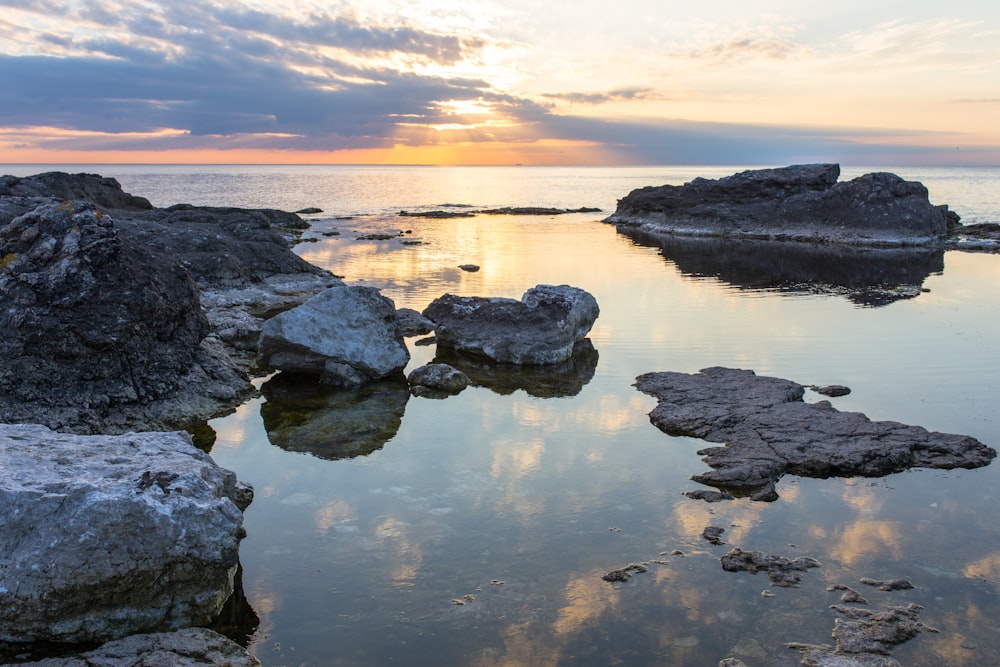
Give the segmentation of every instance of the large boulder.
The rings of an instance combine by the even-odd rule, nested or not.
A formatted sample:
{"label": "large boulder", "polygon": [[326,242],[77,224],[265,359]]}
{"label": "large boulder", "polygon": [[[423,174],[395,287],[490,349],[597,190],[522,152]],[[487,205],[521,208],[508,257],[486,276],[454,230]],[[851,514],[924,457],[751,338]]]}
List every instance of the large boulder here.
{"label": "large boulder", "polygon": [[46,172],[26,177],[0,176],[0,197],[30,197],[53,198],[64,201],[71,200],[83,200],[106,209],[141,211],[153,209],[148,199],[124,192],[119,182],[113,178],[84,173],[72,174],[61,172]]}
{"label": "large boulder", "polygon": [[299,306],[279,314],[265,323],[259,339],[258,353],[262,362],[274,369],[319,376],[323,383],[333,386],[352,387],[400,373],[410,359],[392,300],[382,295],[375,288],[362,286],[337,286],[320,293]]}
{"label": "large boulder", "polygon": [[838,182],[840,169],[838,164],[813,164],[741,172],[721,179],[697,178],[681,186],[666,185],[637,189],[619,201],[616,211],[606,222],[639,226],[646,230],[692,236],[709,236],[872,245],[910,245],[943,244],[950,226],[958,225],[958,217],[945,206],[935,206],[929,202],[927,189],[921,183],[906,181],[892,173],[870,173],[846,182]]}
{"label": "large boulder", "polygon": [[599,307],[594,297],[584,290],[569,286],[539,285],[525,292],[520,301],[507,298],[466,297],[448,294],[436,299],[423,311],[423,315],[434,322],[438,346],[483,355],[497,362],[530,365],[544,365],[561,363],[572,357],[576,343],[586,337],[599,314]]}
{"label": "large boulder", "polygon": [[659,400],[649,417],[653,424],[668,434],[700,438],[726,444],[698,451],[712,470],[692,477],[695,481],[758,500],[776,500],[775,482],[787,473],[822,478],[837,476],[880,476],[916,467],[945,469],[982,467],[990,463],[998,452],[970,436],[932,432],[920,427],[889,421],[872,422],[862,413],[837,411],[828,401],[804,403],[804,386],[789,380],[756,375],[752,370],[711,367],[694,374],[671,372],[647,373],[636,378],[637,389]]}
{"label": "large boulder", "polygon": [[0,421],[32,421],[42,412],[58,413],[62,407],[69,413],[64,422],[57,414],[46,420],[54,426],[72,426],[75,420],[98,420],[116,405],[148,402],[162,398],[178,388],[182,377],[192,368],[201,341],[208,332],[208,323],[200,307],[198,290],[180,261],[123,241],[111,217],[87,202],[45,203],[0,228],[0,329],[5,333],[0,339]]}
{"label": "large boulder", "polygon": [[59,434],[39,425],[0,425],[0,641],[13,643],[36,642],[102,642],[141,632],[159,631],[204,624],[217,614],[233,591],[243,519],[242,511],[252,499],[252,490],[194,446],[184,432],[93,436]]}

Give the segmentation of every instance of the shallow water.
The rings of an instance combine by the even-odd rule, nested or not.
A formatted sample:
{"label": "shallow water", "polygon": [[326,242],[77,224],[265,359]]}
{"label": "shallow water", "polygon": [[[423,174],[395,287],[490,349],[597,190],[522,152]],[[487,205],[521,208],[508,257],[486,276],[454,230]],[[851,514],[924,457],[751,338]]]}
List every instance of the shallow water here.
{"label": "shallow water", "polygon": [[[728,260],[709,270],[688,255],[626,237],[599,221],[632,187],[732,173],[736,168],[193,168],[96,168],[161,206],[176,202],[323,209],[297,252],[354,283],[377,286],[399,306],[421,309],[442,293],[516,297],[538,283],[571,284],[594,293],[602,311],[590,337],[597,354],[550,384],[528,374],[442,400],[410,398],[388,385],[359,396],[317,396],[275,382],[234,414],[211,422],[218,435],[211,456],[257,488],[241,552],[245,593],[260,622],[250,646],[265,665],[712,665],[731,655],[754,667],[800,664],[787,642],[829,643],[839,595],[825,588],[842,582],[858,590],[877,608],[914,601],[926,607],[920,619],[942,632],[922,634],[893,653],[905,665],[993,665],[1000,648],[1000,557],[996,464],[979,470],[912,471],[883,478],[783,479],[773,504],[738,500],[709,505],[680,495],[700,487],[688,478],[706,469],[696,453],[705,443],[663,435],[647,421],[654,401],[631,387],[636,374],[661,370],[692,372],[713,365],[747,368],[808,384],[845,384],[854,392],[831,402],[840,409],[966,435],[1000,447],[996,405],[1000,395],[1000,256],[949,252],[876,307],[845,289],[768,283],[766,275],[733,280]],[[968,221],[1000,221],[1000,171],[894,170],[929,185],[934,203],[948,203]],[[732,547],[821,561],[796,588],[773,588],[764,574],[724,573],[718,558]],[[444,205],[602,207],[606,213],[550,217],[398,218],[394,212]],[[884,594],[859,583],[860,577],[910,579],[916,589]],[[650,567],[623,584],[608,584],[600,576],[635,561]],[[409,339],[413,368],[434,358],[434,348]],[[356,241],[362,231],[411,231],[388,241]],[[712,546],[700,536],[707,525],[725,528],[722,546]],[[482,267],[473,274],[457,268],[468,262]]]}

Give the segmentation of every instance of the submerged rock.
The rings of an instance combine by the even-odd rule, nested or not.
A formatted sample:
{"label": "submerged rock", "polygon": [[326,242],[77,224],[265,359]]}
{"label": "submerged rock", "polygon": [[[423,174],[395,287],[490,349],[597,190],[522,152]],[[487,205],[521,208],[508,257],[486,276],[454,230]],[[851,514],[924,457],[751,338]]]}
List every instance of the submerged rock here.
{"label": "submerged rock", "polygon": [[260,662],[243,647],[229,639],[211,630],[203,628],[190,628],[164,633],[139,634],[106,643],[98,648],[73,657],[49,658],[35,662],[19,663],[23,667],[151,667],[155,666],[174,667],[201,667],[207,665],[234,667],[259,667]]}
{"label": "submerged rock", "polygon": [[892,173],[872,173],[844,182],[838,182],[840,167],[836,164],[811,164],[741,172],[721,179],[697,178],[681,186],[667,185],[637,189],[619,201],[616,212],[605,221],[621,225],[636,225],[648,230],[690,236],[709,236],[867,245],[914,245],[943,244],[950,225],[957,224],[959,218],[946,207],[930,204],[926,187],[917,182],[906,181]]}
{"label": "submerged rock", "polygon": [[539,285],[525,292],[520,301],[507,298],[464,297],[448,294],[438,298],[423,311],[424,316],[434,322],[438,346],[482,355],[501,363],[532,365],[556,364],[572,358],[575,344],[586,337],[599,314],[599,307],[593,296],[581,289],[568,286]]}
{"label": "submerged rock", "polygon": [[337,286],[324,291],[297,307],[279,314],[265,323],[258,344],[258,353],[262,362],[275,369],[319,376],[321,381],[332,386],[352,387],[400,373],[410,359],[393,302],[374,288],[359,286]]}
{"label": "submerged rock", "polygon": [[789,587],[795,587],[801,582],[801,573],[812,568],[821,567],[815,559],[807,557],[800,557],[790,560],[784,557],[768,555],[758,551],[745,552],[739,548],[735,548],[720,558],[724,571],[735,572],[745,571],[754,574],[760,571],[766,572],[771,582],[776,586]]}
{"label": "submerged rock", "polygon": [[220,611],[233,591],[239,544],[244,533],[242,510],[251,502],[252,488],[237,481],[235,474],[216,465],[209,456],[194,447],[187,433],[150,433],[115,436],[86,436],[59,434],[39,425],[0,425],[0,641],[18,643],[42,641],[63,642],[101,642],[131,634],[204,624]]}
{"label": "submerged rock", "polygon": [[447,364],[437,363],[432,363],[414,369],[407,377],[410,386],[410,390],[414,395],[435,398],[441,398],[459,393],[470,385],[470,379],[465,373]]}
{"label": "submerged rock", "polygon": [[839,412],[827,401],[803,403],[804,386],[788,380],[756,375],[753,371],[712,367],[693,374],[671,372],[649,373],[638,377],[635,387],[659,400],[650,416],[651,422],[667,434],[695,437],[726,444],[698,451],[713,470],[692,477],[695,481],[756,500],[776,500],[775,482],[786,473],[812,477],[849,476],[879,476],[915,467],[936,468],[974,468],[987,465],[996,455],[996,451],[971,437],[927,431],[923,428],[889,421],[873,422],[861,413]]}

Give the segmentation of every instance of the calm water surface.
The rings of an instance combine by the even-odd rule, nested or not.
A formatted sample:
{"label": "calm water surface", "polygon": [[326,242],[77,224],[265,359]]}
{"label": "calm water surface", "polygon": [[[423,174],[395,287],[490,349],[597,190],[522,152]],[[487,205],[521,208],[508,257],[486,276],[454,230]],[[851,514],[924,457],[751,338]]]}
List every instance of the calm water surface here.
{"label": "calm water surface", "polygon": [[[630,386],[639,373],[663,370],[693,372],[712,365],[746,368],[808,384],[846,384],[854,393],[831,401],[840,409],[971,436],[1000,447],[1000,334],[1000,256],[947,252],[900,298],[875,307],[844,293],[714,277],[726,271],[690,271],[690,259],[628,238],[600,221],[631,188],[726,174],[737,168],[93,167],[160,205],[180,203],[324,209],[297,252],[354,283],[377,286],[399,306],[421,309],[442,293],[515,297],[539,283],[572,284],[595,294],[602,311],[590,337],[598,354],[553,384],[527,374],[443,400],[410,398],[387,386],[363,396],[325,396],[309,404],[273,379],[262,397],[211,423],[219,435],[211,455],[257,488],[241,550],[245,593],[260,621],[250,645],[264,665],[713,665],[731,655],[754,667],[800,664],[785,642],[831,643],[837,583],[855,587],[877,608],[914,601],[926,607],[921,619],[942,632],[921,635],[893,653],[905,665],[994,665],[1000,652],[1000,545],[996,464],[980,470],[913,471],[878,479],[783,478],[773,504],[738,500],[710,505],[681,495],[700,487],[688,477],[707,468],[696,453],[704,442],[662,434],[647,421],[654,401]],[[987,169],[890,169],[929,186],[934,203],[948,203],[968,222],[1000,222],[1000,171]],[[718,558],[732,547],[821,561],[797,589],[773,588],[764,575],[723,572]],[[446,205],[601,207],[606,213],[551,217],[399,218],[394,213]],[[910,579],[915,590],[883,594],[858,583],[861,577]],[[602,574],[633,562],[647,562],[650,570],[622,584],[605,583]],[[435,348],[409,340],[412,368],[432,360]],[[410,231],[390,241],[356,241],[357,232]],[[724,546],[712,546],[699,536],[709,524],[725,528]],[[363,441],[366,454],[337,459],[343,440]],[[474,274],[456,268],[468,262],[482,267]]]}

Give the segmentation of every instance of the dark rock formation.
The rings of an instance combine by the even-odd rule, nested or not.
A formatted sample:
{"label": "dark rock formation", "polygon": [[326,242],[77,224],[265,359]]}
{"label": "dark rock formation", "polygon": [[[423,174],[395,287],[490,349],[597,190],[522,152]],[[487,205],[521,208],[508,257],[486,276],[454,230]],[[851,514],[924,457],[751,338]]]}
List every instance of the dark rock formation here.
{"label": "dark rock formation", "polygon": [[273,368],[298,373],[315,374],[323,383],[333,386],[349,387],[401,373],[409,359],[394,303],[374,288],[359,286],[338,286],[326,290],[293,309],[280,313],[266,322],[259,338],[258,353],[262,362]]}
{"label": "dark rock formation", "polygon": [[208,455],[195,448],[186,433],[151,433],[116,436],[83,436],[54,433],[41,425],[0,425],[0,455],[5,473],[0,480],[0,642],[104,642],[133,633],[180,628],[209,622],[233,592],[233,578],[237,568],[239,541],[244,536],[242,511],[252,500],[252,488],[238,482],[234,474],[217,466]]}
{"label": "dark rock formation", "polygon": [[241,646],[221,635],[205,628],[191,628],[165,633],[140,634],[113,641],[74,657],[50,658],[34,662],[18,663],[23,667],[197,667],[212,665],[231,667],[259,667],[260,662]]}
{"label": "dark rock formation", "polygon": [[624,567],[613,570],[602,576],[602,580],[609,582],[626,582],[635,573],[643,573],[649,571],[645,565],[637,563],[633,563]]}
{"label": "dark rock formation", "polygon": [[815,477],[844,476],[879,476],[915,467],[938,468],[973,468],[986,465],[997,455],[995,450],[968,436],[930,432],[921,427],[891,422],[873,422],[861,413],[839,412],[827,402],[803,403],[804,386],[779,378],[757,376],[753,371],[713,367],[694,374],[667,372],[647,374],[637,377],[636,387],[659,400],[650,417],[653,424],[668,434],[690,436],[727,444],[698,451],[713,471],[691,477],[696,481],[757,500],[776,500],[775,482],[786,473]]}
{"label": "dark rock formation", "polygon": [[262,386],[261,391],[267,401],[260,407],[263,423],[272,444],[288,451],[307,452],[319,458],[331,460],[367,455],[383,447],[399,430],[410,395],[406,382],[389,380],[369,383],[353,389],[336,389],[318,384],[314,377],[280,373]]}
{"label": "dark rock formation", "polygon": [[721,536],[726,530],[720,527],[710,526],[703,528],[702,537],[712,544],[715,545],[722,545],[726,543],[722,541]]}
{"label": "dark rock formation", "polygon": [[402,331],[404,337],[411,337],[431,333],[434,329],[434,323],[422,315],[420,312],[410,308],[401,308],[397,310],[397,315]]}
{"label": "dark rock formation", "polygon": [[720,558],[724,571],[737,572],[743,571],[755,574],[760,571],[766,572],[770,580],[774,585],[784,587],[795,587],[801,582],[801,572],[821,566],[816,560],[808,557],[798,557],[792,560],[778,556],[768,555],[758,551],[745,552],[737,547]]}
{"label": "dark rock formation", "polygon": [[835,164],[813,164],[743,172],[720,179],[698,178],[682,186],[645,187],[634,191],[619,201],[616,212],[605,221],[621,225],[636,225],[648,230],[691,236],[711,236],[869,245],[912,245],[943,244],[950,224],[957,224],[957,216],[945,207],[929,203],[927,189],[921,183],[906,181],[891,173],[873,173],[839,183],[840,167]]}
{"label": "dark rock formation", "polygon": [[888,592],[892,591],[913,589],[914,587],[907,579],[895,579],[883,581],[865,577],[861,579],[861,583],[874,587],[879,590]]}
{"label": "dark rock formation", "polygon": [[[26,178],[0,177],[0,324],[5,334],[0,341],[0,422],[38,422],[63,430],[85,433],[177,428],[205,419],[236,405],[253,391],[247,375],[254,360],[238,350],[254,349],[264,316],[296,304],[337,281],[328,273],[310,265],[290,251],[288,237],[305,224],[292,213],[180,206],[154,210],[145,199],[124,193],[117,181],[93,175],[52,172]],[[209,294],[207,317],[199,296]]]}
{"label": "dark rock formation", "polygon": [[435,300],[422,313],[435,324],[438,346],[482,355],[501,363],[536,365],[555,364],[572,358],[575,344],[588,334],[600,311],[593,296],[581,289],[568,286],[539,285],[525,292],[520,301],[507,298],[464,297],[448,294]]}
{"label": "dark rock formation", "polygon": [[443,398],[450,395],[458,394],[470,384],[470,379],[465,373],[447,364],[432,363],[414,369],[407,377],[411,393],[418,396],[433,398]]}
{"label": "dark rock formation", "polygon": [[742,290],[758,290],[792,295],[813,294],[840,296],[860,305],[878,307],[921,295],[923,282],[930,276],[944,271],[944,249],[937,247],[882,248],[793,242],[781,242],[725,238],[696,238],[666,233],[651,232],[631,226],[619,226],[618,231],[638,245],[658,248],[662,257],[684,275],[706,279],[717,279]]}

